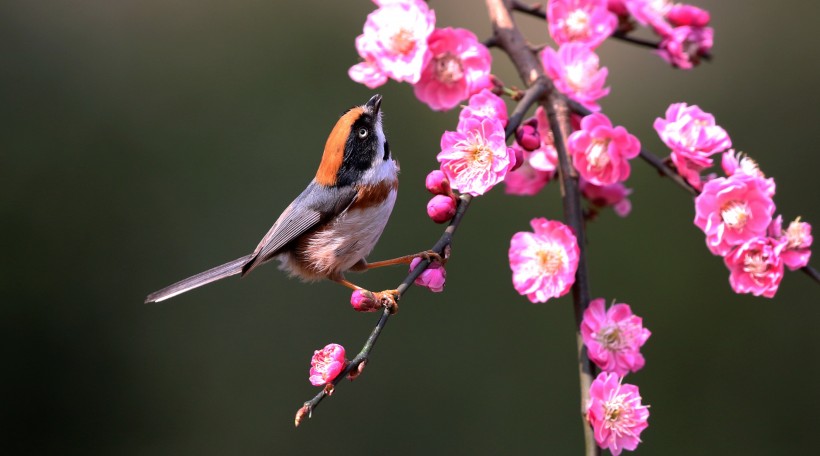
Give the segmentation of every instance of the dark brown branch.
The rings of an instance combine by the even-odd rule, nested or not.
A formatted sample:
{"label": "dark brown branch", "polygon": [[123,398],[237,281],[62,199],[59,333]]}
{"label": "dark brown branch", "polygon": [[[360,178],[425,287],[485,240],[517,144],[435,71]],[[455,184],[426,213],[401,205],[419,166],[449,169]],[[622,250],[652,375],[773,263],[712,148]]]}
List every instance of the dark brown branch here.
{"label": "dark brown branch", "polygon": [[[295,426],[299,425],[305,416],[311,417],[313,411],[324,398],[330,395],[341,380],[351,374],[355,377],[359,374],[368,360],[371,352],[382,330],[391,316],[390,310],[385,307],[378,321],[359,353],[350,361],[346,367],[332,382],[329,386],[323,389],[310,400],[305,402],[297,412],[295,419]],[[456,213],[442,235],[431,250],[445,257],[448,249],[451,244],[453,235],[460,224],[472,200],[471,195],[460,195]],[[432,260],[423,258],[419,264],[409,273],[397,288],[398,295],[397,300],[402,297],[413,283],[431,264]]]}
{"label": "dark brown branch", "polygon": [[[554,88],[552,82],[544,74],[540,63],[513,22],[510,11],[510,2],[506,3],[501,0],[486,0],[488,10],[497,44],[501,48],[509,55],[522,80],[529,86],[525,99],[539,95],[540,101],[546,109],[555,140],[555,146],[559,153],[560,170],[566,220],[575,232],[580,249],[579,264],[573,291],[576,319],[576,336],[578,347],[581,406],[584,434],[585,454],[589,456],[599,455],[600,451],[594,439],[593,433],[585,418],[585,410],[594,371],[594,366],[588,357],[579,332],[583,314],[589,302],[589,294],[583,225],[584,221],[577,179],[567,156],[565,144],[566,136],[570,130],[568,125],[569,113],[565,100]],[[512,6],[521,3],[513,1]]]}
{"label": "dark brown branch", "polygon": [[628,35],[627,32],[617,31],[610,36],[610,37],[618,40],[637,45],[643,47],[651,49],[660,49],[660,42],[643,39]]}
{"label": "dark brown branch", "polygon": [[[576,337],[578,351],[580,387],[582,394],[582,417],[585,413],[585,409],[591,384],[596,374],[596,367],[588,357],[587,350],[580,333],[584,313],[589,305],[590,299],[585,236],[584,213],[582,205],[577,173],[570,161],[566,145],[567,137],[571,129],[569,122],[569,109],[561,94],[553,93],[548,102],[544,104],[558,157],[564,217],[576,236],[579,249],[579,258],[575,281],[572,288],[574,313],[577,328]],[[585,438],[592,443],[586,445],[586,454],[592,456],[600,454],[600,450],[594,440],[591,427],[584,421]]]}

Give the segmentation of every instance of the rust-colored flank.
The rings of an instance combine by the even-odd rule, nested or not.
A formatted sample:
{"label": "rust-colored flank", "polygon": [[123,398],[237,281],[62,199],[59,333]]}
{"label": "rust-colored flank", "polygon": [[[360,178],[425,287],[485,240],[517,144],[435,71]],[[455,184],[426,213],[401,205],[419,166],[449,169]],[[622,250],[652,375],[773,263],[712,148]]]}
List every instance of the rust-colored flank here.
{"label": "rust-colored flank", "polygon": [[397,190],[398,186],[398,179],[387,181],[382,181],[377,184],[365,185],[359,186],[357,195],[355,200],[350,209],[363,209],[379,205],[387,198],[391,191]]}

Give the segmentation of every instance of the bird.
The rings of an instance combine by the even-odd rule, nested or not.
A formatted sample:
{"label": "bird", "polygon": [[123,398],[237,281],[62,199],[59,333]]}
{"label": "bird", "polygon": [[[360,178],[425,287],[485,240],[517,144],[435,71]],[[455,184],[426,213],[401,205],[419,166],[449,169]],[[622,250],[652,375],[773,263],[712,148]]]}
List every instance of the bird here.
{"label": "bird", "polygon": [[[160,302],[204,285],[235,275],[243,276],[274,259],[279,259],[282,269],[305,281],[329,279],[355,290],[365,290],[346,279],[344,273],[348,271],[362,271],[378,267],[410,263],[415,257],[440,258],[435,252],[425,252],[372,263],[365,259],[377,243],[390,217],[397,197],[399,165],[393,156],[383,130],[381,106],[382,96],[375,94],[363,105],[352,107],[340,117],[328,136],[317,172],[305,189],[283,212],[251,253],[180,281],[148,295],[145,302]],[[374,293],[378,301],[393,312],[397,310],[396,300],[400,297],[395,289]]]}

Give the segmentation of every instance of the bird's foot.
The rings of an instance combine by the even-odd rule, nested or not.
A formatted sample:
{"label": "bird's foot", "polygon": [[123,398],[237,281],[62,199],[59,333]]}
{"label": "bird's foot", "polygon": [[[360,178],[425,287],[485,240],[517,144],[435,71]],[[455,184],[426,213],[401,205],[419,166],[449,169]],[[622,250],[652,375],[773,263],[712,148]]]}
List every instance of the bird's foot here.
{"label": "bird's foot", "polygon": [[387,308],[391,315],[392,315],[398,312],[398,301],[400,297],[398,290],[392,289],[373,293],[374,297],[378,300],[382,307]]}

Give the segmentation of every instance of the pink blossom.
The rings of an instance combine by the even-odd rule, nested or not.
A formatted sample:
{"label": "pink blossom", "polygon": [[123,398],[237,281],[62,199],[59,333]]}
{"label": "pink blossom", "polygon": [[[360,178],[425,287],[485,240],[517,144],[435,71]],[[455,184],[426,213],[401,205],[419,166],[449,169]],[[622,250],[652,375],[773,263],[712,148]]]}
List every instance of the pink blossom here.
{"label": "pink blossom", "polygon": [[735,174],[727,178],[716,178],[706,183],[701,194],[696,197],[695,202],[696,215],[694,221],[695,225],[705,232],[708,249],[715,255],[725,255],[735,246],[743,244],[759,236],[765,236],[768,227],[771,222],[775,207],[771,197],[767,192],[765,179],[741,174]]}
{"label": "pink blossom", "polygon": [[675,103],[668,107],[665,118],[656,118],[653,126],[658,133],[662,141],[672,150],[671,158],[679,173],[691,184],[696,188],[701,189],[700,171],[713,165],[713,161],[710,156],[723,151],[731,147],[731,141],[726,131],[715,123],[714,116],[701,110],[697,105],[688,106],[684,103]]}
{"label": "pink blossom", "polygon": [[443,195],[436,195],[427,203],[427,214],[435,223],[444,223],[452,219],[456,212],[456,205],[455,198],[451,195]]}
{"label": "pink blossom", "polygon": [[568,140],[568,150],[573,160],[573,164],[583,178],[596,185],[608,185],[627,180],[631,170],[628,160],[636,157],[640,152],[641,145],[638,139],[621,126],[614,127],[608,117],[600,113],[594,113],[583,118],[581,122],[581,129],[572,133]]}
{"label": "pink blossom", "polygon": [[491,86],[489,75],[492,59],[488,50],[470,30],[449,27],[435,30],[429,37],[428,44],[432,57],[423,68],[421,77],[414,86],[414,92],[417,98],[431,107],[431,109],[441,111],[450,109],[480,90]]}
{"label": "pink blossom", "polygon": [[510,265],[513,272],[513,285],[517,292],[528,297],[532,303],[546,302],[550,298],[562,296],[568,292],[575,280],[575,275],[578,265],[579,249],[576,238],[569,227],[558,221],[549,221],[544,218],[537,218],[530,221],[534,232],[518,232],[512,237],[509,252]]}
{"label": "pink blossom", "polygon": [[626,304],[614,304],[607,311],[603,297],[591,301],[583,316],[583,320],[580,328],[583,341],[588,351],[589,358],[604,371],[623,376],[630,372],[636,372],[644,366],[645,362],[640,350],[650,335],[650,331],[642,326],[642,319],[632,313],[630,306]]}
{"label": "pink blossom", "polygon": [[[429,289],[430,291],[438,293],[443,291],[446,279],[446,270],[439,262],[432,262],[421,274],[414,282],[415,284]],[[417,265],[421,262],[421,258],[416,257],[410,264],[410,271],[414,270]]]}
{"label": "pink blossom", "polygon": [[608,71],[605,67],[600,67],[598,56],[586,46],[580,43],[568,43],[560,46],[557,52],[551,48],[545,48],[541,55],[542,61],[546,74],[552,79],[559,90],[591,111],[599,111],[600,107],[596,101],[609,93],[610,88],[604,88]]}
{"label": "pink blossom", "polygon": [[483,117],[467,117],[460,121],[457,131],[444,133],[441,139],[441,152],[436,156],[441,165],[441,169],[450,181],[452,188],[475,196],[483,194],[502,181],[514,162],[514,151],[507,147],[504,129],[498,119]]}
{"label": "pink blossom", "polygon": [[433,170],[426,176],[425,185],[428,191],[429,191],[435,195],[447,195],[451,194],[450,182],[441,170]]}
{"label": "pink blossom", "polygon": [[613,33],[618,23],[617,16],[608,10],[606,0],[550,0],[547,5],[547,17],[550,34],[555,42],[560,45],[565,43],[576,42],[584,44],[591,48],[595,48]]}
{"label": "pink blossom", "polygon": [[312,385],[319,386],[330,383],[343,371],[346,366],[347,362],[345,358],[345,350],[343,346],[333,343],[326,345],[322,350],[316,350],[311,360],[310,377],[309,379]]}
{"label": "pink blossom", "polygon": [[387,77],[403,82],[415,83],[420,79],[423,67],[429,61],[428,40],[435,26],[435,13],[422,1],[403,1],[401,2],[381,2],[379,8],[368,15],[362,34],[356,38],[356,48],[364,63],[356,65],[350,69],[349,73],[352,79],[365,84],[372,88],[384,83]]}
{"label": "pink blossom", "polygon": [[588,182],[583,179],[579,179],[579,184],[582,195],[594,206],[601,208],[612,206],[616,214],[622,217],[626,217],[631,211],[632,206],[628,197],[633,191],[620,183],[603,186],[599,186]]}
{"label": "pink blossom", "polygon": [[647,422],[649,415],[648,406],[642,404],[639,390],[637,386],[629,384],[623,384],[618,375],[606,372],[601,372],[590,386],[589,399],[586,405],[586,417],[593,429],[595,440],[602,449],[609,449],[613,456],[619,456],[623,450],[634,451],[640,442],[640,435],[648,426]]}
{"label": "pink blossom", "polygon": [[459,118],[460,120],[466,117],[491,117],[496,118],[501,121],[502,126],[506,126],[508,118],[507,107],[503,99],[495,94],[491,90],[485,88],[470,97],[468,105],[461,111]]}
{"label": "pink blossom", "polygon": [[681,69],[690,69],[699,64],[701,59],[709,56],[713,45],[714,30],[710,27],[701,27],[679,26],[671,30],[665,37],[660,44],[659,48],[656,52],[665,60],[674,66]]}
{"label": "pink blossom", "polygon": [[757,296],[774,297],[784,273],[784,265],[780,254],[785,244],[769,237],[760,236],[751,239],[741,245],[725,256],[724,261],[730,272],[730,284],[736,293],[751,293]]}
{"label": "pink blossom", "polygon": [[523,150],[517,144],[512,147],[521,153],[523,157],[521,166],[509,172],[505,178],[504,182],[505,186],[505,193],[514,195],[527,196],[531,196],[536,194],[554,177],[554,172],[538,170],[531,165],[529,160],[532,154]]}
{"label": "pink blossom", "polygon": [[352,292],[351,297],[351,306],[358,312],[373,312],[382,308],[381,304],[374,297],[372,292],[361,289],[357,289]]}
{"label": "pink blossom", "polygon": [[811,226],[809,223],[800,221],[800,216],[791,222],[785,232],[782,228],[782,216],[777,216],[772,222],[768,230],[768,235],[777,240],[783,244],[783,248],[780,255],[785,265],[792,271],[799,269],[808,265],[811,256],[811,252],[810,248],[813,242],[813,238],[811,232]]}
{"label": "pink blossom", "polygon": [[667,12],[666,19],[674,26],[681,26],[704,27],[708,25],[710,21],[710,16],[709,12],[705,10],[692,5],[684,4],[673,4]]}

